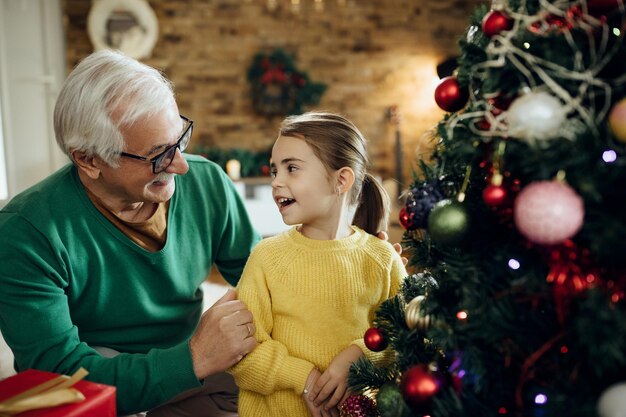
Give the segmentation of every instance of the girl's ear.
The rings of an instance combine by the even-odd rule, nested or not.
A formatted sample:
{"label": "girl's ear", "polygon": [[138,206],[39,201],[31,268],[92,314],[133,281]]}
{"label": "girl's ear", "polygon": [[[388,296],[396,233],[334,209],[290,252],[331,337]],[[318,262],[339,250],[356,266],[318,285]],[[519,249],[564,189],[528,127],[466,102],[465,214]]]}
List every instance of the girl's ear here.
{"label": "girl's ear", "polygon": [[100,175],[101,171],[99,167],[99,162],[95,156],[89,156],[81,151],[74,150],[71,152],[71,156],[78,168],[80,170],[86,175],[90,178],[96,180]]}
{"label": "girl's ear", "polygon": [[351,168],[347,167],[343,167],[336,171],[336,182],[337,182],[336,186],[337,194],[341,194],[346,192],[350,190],[355,180],[355,176],[354,172]]}

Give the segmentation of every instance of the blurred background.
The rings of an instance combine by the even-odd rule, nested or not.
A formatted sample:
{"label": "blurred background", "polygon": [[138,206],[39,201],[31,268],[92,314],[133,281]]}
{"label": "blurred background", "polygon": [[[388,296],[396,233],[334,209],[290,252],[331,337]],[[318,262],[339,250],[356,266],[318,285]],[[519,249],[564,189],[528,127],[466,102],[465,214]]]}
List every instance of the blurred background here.
{"label": "blurred background", "polygon": [[[428,131],[443,114],[433,101],[433,92],[438,80],[437,67],[457,54],[457,41],[478,1],[442,0],[197,0],[1,0],[0,10],[0,204],[68,161],[56,149],[51,123],[52,108],[61,83],[69,71],[84,57],[100,46],[120,49],[163,71],[174,83],[181,113],[196,121],[190,152],[209,154],[217,159],[226,158],[234,151],[242,160],[242,174],[263,175],[246,169],[246,165],[271,147],[283,114],[265,114],[254,105],[253,94],[254,84],[248,78],[255,56],[281,51],[308,81],[309,85],[322,84],[325,91],[301,110],[321,109],[341,113],[354,121],[368,139],[375,173],[383,179],[396,179],[398,165],[408,180],[417,155],[427,154],[432,145]],[[398,118],[390,119],[389,108],[395,108]],[[396,151],[395,142],[400,136],[401,156]]]}

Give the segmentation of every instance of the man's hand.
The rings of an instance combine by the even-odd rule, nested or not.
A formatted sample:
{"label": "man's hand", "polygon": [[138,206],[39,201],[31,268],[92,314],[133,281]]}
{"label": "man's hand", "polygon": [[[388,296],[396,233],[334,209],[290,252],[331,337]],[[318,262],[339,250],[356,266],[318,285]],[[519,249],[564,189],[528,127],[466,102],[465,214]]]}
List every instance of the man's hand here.
{"label": "man's hand", "polygon": [[190,347],[195,375],[200,380],[215,373],[224,371],[241,360],[247,354],[255,348],[257,344],[254,334],[256,329],[253,323],[252,313],[248,309],[244,303],[236,299],[236,290],[229,289],[216,303],[203,314],[196,330],[190,339]]}
{"label": "man's hand", "polygon": [[308,396],[316,405],[321,406],[328,411],[337,407],[340,403],[344,401],[348,394],[347,385],[348,376],[350,365],[364,354],[359,347],[355,345],[350,345],[339,353],[331,362],[328,367],[324,372],[317,380]]}
{"label": "man's hand", "polygon": [[[396,251],[401,257],[403,264],[406,266],[408,264],[408,260],[406,257],[402,257],[402,253],[403,249],[399,243],[395,243],[392,245]],[[379,231],[381,232],[378,232],[377,237],[381,239],[381,240],[388,241],[389,238],[387,232],[383,231]]]}

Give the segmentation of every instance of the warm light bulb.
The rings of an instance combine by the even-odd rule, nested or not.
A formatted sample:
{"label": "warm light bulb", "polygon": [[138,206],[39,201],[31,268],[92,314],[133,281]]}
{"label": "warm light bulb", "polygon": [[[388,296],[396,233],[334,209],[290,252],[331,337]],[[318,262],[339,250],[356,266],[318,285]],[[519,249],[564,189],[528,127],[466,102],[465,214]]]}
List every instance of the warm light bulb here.
{"label": "warm light bulb", "polygon": [[238,181],[241,177],[241,164],[238,160],[234,159],[232,159],[226,162],[226,171],[228,176],[234,181]]}

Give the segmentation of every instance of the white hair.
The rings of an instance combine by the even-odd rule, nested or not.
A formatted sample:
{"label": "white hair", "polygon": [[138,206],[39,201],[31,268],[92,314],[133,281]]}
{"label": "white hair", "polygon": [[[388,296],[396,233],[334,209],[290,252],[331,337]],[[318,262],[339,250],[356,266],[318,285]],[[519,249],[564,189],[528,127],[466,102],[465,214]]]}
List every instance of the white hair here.
{"label": "white hair", "polygon": [[[81,151],[90,156],[98,156],[112,166],[117,166],[120,152],[125,148],[124,139],[120,131],[121,126],[131,125],[141,119],[153,116],[171,107],[174,102],[173,85],[159,71],[120,53],[108,50],[101,50],[90,55],[80,62],[65,80],[57,100],[54,111],[54,127],[57,143],[70,159],[72,150]],[[111,115],[122,110],[121,114],[112,120]]]}

